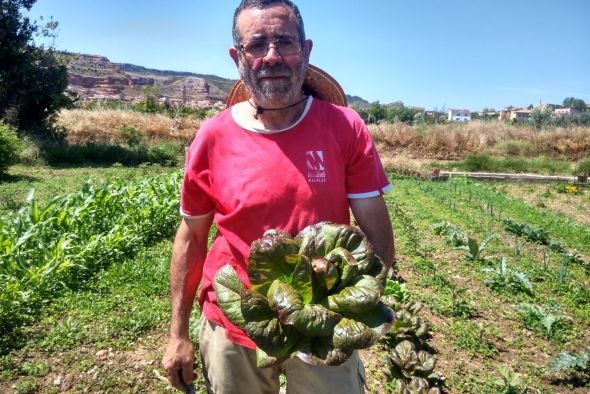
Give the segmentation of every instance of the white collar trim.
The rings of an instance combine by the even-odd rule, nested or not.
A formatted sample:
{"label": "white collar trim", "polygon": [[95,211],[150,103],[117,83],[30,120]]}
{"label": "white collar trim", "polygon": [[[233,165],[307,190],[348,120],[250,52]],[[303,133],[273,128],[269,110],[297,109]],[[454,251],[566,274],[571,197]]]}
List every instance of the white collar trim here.
{"label": "white collar trim", "polygon": [[269,130],[258,128],[253,127],[248,124],[247,120],[240,117],[237,111],[237,105],[232,106],[231,111],[232,117],[235,122],[241,127],[249,131],[258,133],[263,134],[273,134],[278,133],[292,129],[300,123],[308,113],[313,101],[313,97],[310,95],[307,100],[304,110],[301,115],[294,123],[287,127],[282,129],[276,130]]}

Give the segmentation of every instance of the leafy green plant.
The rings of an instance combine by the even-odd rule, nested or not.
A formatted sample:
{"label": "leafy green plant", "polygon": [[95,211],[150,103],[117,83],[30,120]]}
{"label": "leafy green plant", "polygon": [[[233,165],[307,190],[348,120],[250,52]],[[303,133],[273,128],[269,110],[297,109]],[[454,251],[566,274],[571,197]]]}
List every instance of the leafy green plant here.
{"label": "leafy green plant", "polygon": [[473,355],[478,355],[482,357],[490,357],[499,352],[491,340],[487,339],[489,335],[487,331],[488,325],[483,323],[479,323],[462,321],[456,321],[452,326],[452,330],[454,339],[454,343],[458,348],[463,349]]}
{"label": "leafy green plant", "polygon": [[32,191],[25,206],[15,214],[0,217],[0,328],[3,334],[0,338],[0,353],[4,352],[14,338],[14,330],[31,321],[38,312],[66,289],[79,287],[96,272],[113,263],[136,254],[140,247],[170,235],[177,223],[177,212],[181,174],[177,172],[170,176],[161,176],[135,182],[114,183],[98,187],[88,183],[77,193],[55,198],[44,206],[38,206]]}
{"label": "leafy green plant", "polygon": [[466,245],[461,245],[456,247],[456,249],[467,251],[466,258],[469,262],[482,262],[487,260],[487,257],[483,257],[483,253],[490,241],[496,238],[495,234],[489,234],[482,240],[480,244],[476,239],[469,237]]}
{"label": "leafy green plant", "polygon": [[498,366],[497,368],[500,373],[500,378],[495,382],[499,389],[498,393],[507,394],[527,394],[528,390],[527,386],[522,380],[521,376],[518,374],[513,372],[507,368],[503,366]]}
{"label": "leafy green plant", "polygon": [[570,335],[572,328],[572,319],[562,313],[555,307],[543,307],[526,303],[520,304],[515,307],[527,328],[540,334],[551,341],[558,342],[562,342]]}
{"label": "leafy green plant", "polygon": [[590,176],[590,158],[586,158],[579,161],[578,162],[576,166],[576,172],[575,170],[576,175],[589,176]]}
{"label": "leafy green plant", "polygon": [[0,174],[4,173],[7,168],[19,161],[19,153],[22,149],[22,145],[17,135],[16,129],[6,124],[0,119]]}
{"label": "leafy green plant", "polygon": [[583,381],[590,382],[590,346],[584,350],[577,353],[571,352],[562,352],[550,361],[548,368],[549,374],[557,375],[558,374],[564,376],[571,380],[576,379]]}
{"label": "leafy green plant", "polygon": [[524,230],[525,224],[519,223],[514,221],[510,219],[507,219],[503,220],[505,230],[514,234],[518,236],[522,236],[524,234]]}
{"label": "leafy green plant", "polygon": [[504,221],[505,230],[515,234],[518,236],[524,236],[528,242],[534,242],[545,245],[549,245],[549,237],[547,231],[541,228],[535,228],[523,223],[519,223],[509,219],[505,219]]}
{"label": "leafy green plant", "polygon": [[404,302],[409,300],[410,294],[406,288],[405,284],[387,278],[383,292],[383,296],[390,296],[390,295],[394,296],[396,301],[400,302]]}
{"label": "leafy green plant", "polygon": [[468,244],[468,238],[466,234],[458,227],[452,223],[446,221],[442,221],[433,224],[434,233],[438,235],[442,235],[447,237],[447,241],[450,245],[454,247],[458,247],[463,246]]}
{"label": "leafy green plant", "polygon": [[264,237],[252,243],[248,263],[248,275],[251,287],[247,289],[232,266],[228,265],[221,268],[215,276],[214,286],[219,306],[229,320],[245,330],[247,334],[257,345],[257,361],[259,368],[274,365],[295,355],[306,362],[323,365],[338,365],[347,360],[353,350],[369,347],[389,331],[395,319],[393,311],[381,301],[386,272],[385,267],[362,232],[354,227],[326,222],[322,222],[305,228],[294,238],[284,231],[272,230],[265,232]]}
{"label": "leafy green plant", "polygon": [[507,266],[507,260],[503,255],[499,261],[498,268],[483,268],[482,271],[491,275],[485,280],[486,285],[493,289],[496,292],[507,295],[512,295],[522,293],[532,296],[534,293],[533,287],[529,279],[525,273],[509,269]]}
{"label": "leafy green plant", "polygon": [[429,381],[426,379],[418,377],[413,377],[407,382],[401,379],[395,379],[395,387],[392,389],[392,393],[397,394],[440,394],[441,392],[440,388],[436,387],[431,387]]}
{"label": "leafy green plant", "polygon": [[429,328],[427,323],[418,315],[423,306],[423,303],[411,301],[401,302],[394,299],[390,296],[382,297],[382,301],[395,312],[396,318],[390,330],[385,339],[389,346],[392,347],[404,340],[409,340],[415,343],[419,343],[427,336]]}
{"label": "leafy green plant", "polygon": [[126,125],[121,128],[119,132],[119,137],[123,142],[129,146],[136,146],[141,144],[146,143],[144,135],[137,130],[134,126],[130,125]]}
{"label": "leafy green plant", "polygon": [[404,340],[391,349],[388,356],[388,360],[390,368],[386,373],[392,379],[396,380],[396,387],[394,392],[407,393],[440,393],[440,389],[433,387],[439,379],[438,375],[434,374],[434,370],[436,363],[436,358],[428,352],[423,350],[417,351],[413,342]]}
{"label": "leafy green plant", "polygon": [[450,300],[450,304],[448,308],[444,308],[440,310],[438,310],[444,314],[449,315],[453,317],[465,318],[469,318],[473,317],[474,313],[468,302],[461,296],[468,289],[465,287],[459,288],[452,286],[447,289]]}

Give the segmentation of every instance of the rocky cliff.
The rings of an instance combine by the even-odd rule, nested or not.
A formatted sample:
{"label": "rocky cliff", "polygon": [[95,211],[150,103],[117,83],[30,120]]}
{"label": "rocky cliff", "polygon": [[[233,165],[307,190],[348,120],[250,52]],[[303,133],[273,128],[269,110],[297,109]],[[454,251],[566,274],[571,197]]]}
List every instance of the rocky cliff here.
{"label": "rocky cliff", "polygon": [[105,99],[134,102],[140,100],[143,90],[147,87],[151,87],[151,93],[158,95],[161,101],[167,101],[173,104],[183,103],[197,107],[205,107],[217,105],[223,105],[231,88],[235,81],[214,76],[209,76],[185,72],[165,71],[149,69],[139,66],[113,63],[103,56],[67,53],[60,53],[67,62],[70,89],[78,93],[83,100]]}

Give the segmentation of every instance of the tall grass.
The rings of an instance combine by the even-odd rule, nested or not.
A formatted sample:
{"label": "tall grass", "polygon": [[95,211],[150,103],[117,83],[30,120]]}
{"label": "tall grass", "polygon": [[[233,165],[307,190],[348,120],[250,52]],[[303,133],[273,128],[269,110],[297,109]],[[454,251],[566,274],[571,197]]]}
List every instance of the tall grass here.
{"label": "tall grass", "polygon": [[73,109],[73,110],[61,110],[54,126],[65,129],[68,142],[72,144],[79,144],[89,141],[106,141],[112,143],[125,142],[120,131],[126,127],[132,126],[142,133],[150,142],[163,141],[177,141],[187,143],[193,139],[202,121],[192,118],[181,117],[176,120],[161,114],[148,114],[131,111],[119,110],[93,110]]}
{"label": "tall grass", "polygon": [[527,157],[544,156],[555,159],[577,160],[586,157],[590,157],[590,128],[586,127],[560,128],[549,129],[538,131],[531,128],[496,122],[473,121],[466,123],[453,123],[441,125],[421,126],[410,126],[403,123],[371,125],[369,128],[379,150],[388,154],[394,154],[399,151],[409,152],[418,157],[442,160],[455,160],[462,159],[471,154],[485,152],[493,155],[508,156],[523,156]]}

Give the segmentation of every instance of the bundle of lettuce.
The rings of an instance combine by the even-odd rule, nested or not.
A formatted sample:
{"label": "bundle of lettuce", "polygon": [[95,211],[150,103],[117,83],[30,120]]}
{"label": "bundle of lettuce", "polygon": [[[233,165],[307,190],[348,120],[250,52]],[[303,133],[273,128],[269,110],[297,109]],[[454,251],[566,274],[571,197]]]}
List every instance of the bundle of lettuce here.
{"label": "bundle of lettuce", "polygon": [[323,222],[307,227],[294,237],[284,231],[270,230],[264,233],[264,237],[253,242],[248,261],[248,275],[251,287],[246,287],[230,264],[222,267],[215,276],[214,284],[218,305],[230,321],[244,330],[257,346],[257,363],[259,367],[266,367],[280,363],[291,357],[295,356],[308,363],[323,365],[338,365],[346,361],[355,349],[368,348],[389,331],[395,319],[395,313],[381,301],[386,275],[386,268],[363,233],[355,227],[327,222]]}

